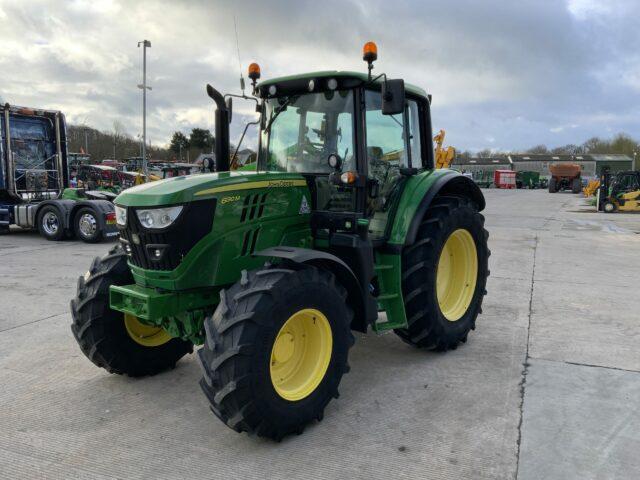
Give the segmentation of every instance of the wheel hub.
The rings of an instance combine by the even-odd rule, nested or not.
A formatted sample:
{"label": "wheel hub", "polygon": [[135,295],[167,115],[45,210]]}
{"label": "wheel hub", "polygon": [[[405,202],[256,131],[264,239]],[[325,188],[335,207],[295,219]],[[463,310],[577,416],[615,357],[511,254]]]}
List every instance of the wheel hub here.
{"label": "wheel hub", "polygon": [[173,338],[163,328],[145,324],[139,321],[136,316],[129,314],[125,314],[124,317],[125,328],[130,338],[137,343],[146,347],[155,347],[163,345]]}
{"label": "wheel hub", "polygon": [[457,229],[449,236],[442,249],[438,263],[436,282],[437,297],[440,309],[445,318],[450,321],[457,321],[465,314],[472,301],[476,286],[478,271],[478,262],[476,245],[472,236],[466,229]]}
{"label": "wheel hub", "polygon": [[82,234],[86,237],[90,237],[94,235],[96,231],[97,227],[97,223],[95,217],[89,213],[85,213],[80,217],[79,224],[79,229]]}
{"label": "wheel hub", "polygon": [[317,309],[302,309],[291,316],[284,324],[279,331],[272,348],[270,360],[270,374],[272,383],[278,395],[286,400],[293,401],[301,400],[309,395],[318,387],[325,375],[331,359],[333,344],[331,327],[325,315]]}
{"label": "wheel hub", "polygon": [[54,235],[57,233],[59,226],[59,221],[57,215],[50,211],[43,216],[42,226],[45,231],[48,235]]}

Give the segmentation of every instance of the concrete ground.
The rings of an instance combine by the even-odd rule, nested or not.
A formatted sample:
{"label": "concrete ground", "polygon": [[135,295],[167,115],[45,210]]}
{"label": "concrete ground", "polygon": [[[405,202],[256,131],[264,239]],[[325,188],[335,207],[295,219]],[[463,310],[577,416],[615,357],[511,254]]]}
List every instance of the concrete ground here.
{"label": "concrete ground", "polygon": [[90,363],[79,350],[70,332],[69,299],[74,295],[77,276],[85,272],[94,256],[105,253],[109,244],[89,245],[76,242],[50,243],[32,233],[16,232],[0,238],[0,478],[102,479],[125,478],[177,479],[182,478],[311,478],[600,479],[640,477],[640,297],[637,287],[640,269],[640,215],[593,213],[579,196],[538,191],[485,191],[489,205],[485,213],[491,248],[489,291],[478,327],[463,347],[445,354],[417,351],[404,344],[393,334],[359,336],[350,356],[351,373],[343,378],[340,398],[329,405],[323,421],[278,444],[234,433],[212,416],[197,384],[200,372],[193,355],[182,360],[175,370],[150,378],[135,380],[109,374]]}

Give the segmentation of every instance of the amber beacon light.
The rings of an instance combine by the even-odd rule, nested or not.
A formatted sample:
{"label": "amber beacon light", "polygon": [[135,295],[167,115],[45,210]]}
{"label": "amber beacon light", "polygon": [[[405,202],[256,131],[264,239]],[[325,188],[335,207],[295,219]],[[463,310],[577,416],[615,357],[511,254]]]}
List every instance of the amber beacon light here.
{"label": "amber beacon light", "polygon": [[363,60],[367,62],[367,63],[371,63],[377,59],[377,45],[373,42],[366,42],[363,48]]}
{"label": "amber beacon light", "polygon": [[377,45],[371,41],[364,44],[363,51],[363,60],[367,62],[368,66],[368,70],[369,80],[371,80],[371,72],[373,68],[373,63],[377,58]]}

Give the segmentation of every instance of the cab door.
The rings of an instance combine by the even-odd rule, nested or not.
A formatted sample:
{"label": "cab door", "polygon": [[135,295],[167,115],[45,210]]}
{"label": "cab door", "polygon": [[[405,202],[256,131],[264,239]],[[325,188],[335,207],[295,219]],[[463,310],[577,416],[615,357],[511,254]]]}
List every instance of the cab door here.
{"label": "cab door", "polygon": [[407,98],[403,115],[382,115],[382,99],[380,91],[365,90],[364,98],[365,104],[366,157],[368,176],[371,187],[366,207],[366,213],[370,220],[369,233],[373,241],[384,239],[395,199],[401,192],[404,177],[401,173],[402,168],[422,168],[420,124],[420,109],[417,101]]}

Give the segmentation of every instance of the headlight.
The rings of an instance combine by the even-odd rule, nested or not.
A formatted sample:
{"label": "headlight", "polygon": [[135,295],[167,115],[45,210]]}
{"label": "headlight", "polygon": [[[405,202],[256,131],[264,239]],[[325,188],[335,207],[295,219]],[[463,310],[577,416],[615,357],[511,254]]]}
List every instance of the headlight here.
{"label": "headlight", "polygon": [[173,207],[148,209],[140,209],[136,210],[138,218],[143,227],[150,229],[162,229],[171,225],[179,215],[183,208],[182,206],[177,206]]}
{"label": "headlight", "polygon": [[115,204],[116,223],[121,226],[126,226],[127,216],[127,210],[125,207],[121,207]]}

